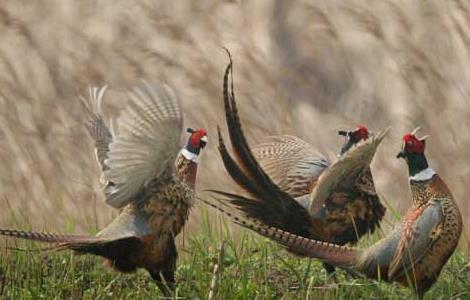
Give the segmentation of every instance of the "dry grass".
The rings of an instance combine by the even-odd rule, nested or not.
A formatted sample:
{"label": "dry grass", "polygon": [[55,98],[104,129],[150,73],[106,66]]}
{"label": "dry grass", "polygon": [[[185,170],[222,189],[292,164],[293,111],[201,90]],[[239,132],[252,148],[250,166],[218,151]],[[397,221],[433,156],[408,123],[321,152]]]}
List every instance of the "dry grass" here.
{"label": "dry grass", "polygon": [[[428,155],[434,168],[444,177],[454,193],[466,218],[470,215],[470,208],[466,199],[470,184],[470,103],[470,5],[463,1],[314,1],[224,1],[209,0],[201,1],[99,1],[47,0],[41,1],[5,1],[0,8],[0,154],[0,193],[1,225],[24,224],[40,229],[85,231],[104,226],[116,213],[104,205],[100,190],[98,169],[93,158],[91,147],[83,127],[83,112],[76,97],[90,85],[110,84],[111,89],[106,98],[106,110],[114,116],[122,105],[122,91],[141,78],[166,81],[177,89],[184,103],[187,126],[207,127],[214,142],[216,124],[223,124],[221,98],[222,73],[227,61],[222,45],[231,49],[235,62],[235,82],[241,114],[248,136],[253,143],[266,135],[284,133],[295,134],[318,146],[321,151],[332,156],[341,143],[336,131],[362,122],[377,130],[393,124],[393,131],[383,144],[374,163],[373,170],[379,190],[402,211],[408,206],[407,172],[403,162],[393,158],[400,147],[400,136],[417,125],[423,125],[425,132],[432,135],[428,142]],[[213,142],[203,156],[199,174],[199,188],[220,188],[232,183],[225,174]],[[198,224],[197,214],[193,214],[190,224]]]}

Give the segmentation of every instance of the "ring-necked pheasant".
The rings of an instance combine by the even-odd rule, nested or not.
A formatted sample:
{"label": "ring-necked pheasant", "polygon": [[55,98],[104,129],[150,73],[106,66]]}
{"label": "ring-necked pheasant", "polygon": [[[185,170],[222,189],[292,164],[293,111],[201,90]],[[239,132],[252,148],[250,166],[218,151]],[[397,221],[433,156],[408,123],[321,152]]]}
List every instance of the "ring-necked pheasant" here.
{"label": "ring-necked pheasant", "polygon": [[[331,164],[317,153],[312,146],[300,139],[292,136],[275,136],[272,142],[259,145],[250,150],[242,130],[237,111],[233,89],[233,78],[230,93],[228,83],[232,68],[231,60],[225,71],[223,90],[227,124],[236,160],[232,159],[219,132],[219,149],[226,169],[235,182],[249,194],[249,198],[243,196],[216,191],[215,192],[224,195],[221,199],[238,208],[247,216],[258,220],[266,224],[304,237],[317,239],[343,245],[349,242],[355,243],[363,235],[374,231],[383,217],[385,210],[377,195],[369,165],[387,130],[370,137],[366,127],[360,126],[351,132],[341,131],[340,134],[348,137],[340,153],[340,158],[335,163]],[[334,267],[325,265],[327,272],[334,272]]]}
{"label": "ring-necked pheasant", "polygon": [[165,293],[169,293],[161,277],[171,288],[174,283],[177,254],[175,239],[185,224],[194,201],[194,191],[198,162],[198,156],[207,143],[207,135],[204,129],[188,129],[190,136],[186,146],[180,149],[180,140],[183,130],[183,117],[180,102],[175,92],[166,84],[150,84],[144,81],[129,92],[129,102],[118,122],[120,134],[115,134],[108,129],[101,110],[101,101],[107,87],[89,89],[89,100],[82,97],[90,111],[90,119],[87,125],[90,134],[94,141],[97,159],[102,168],[106,185],[104,189],[107,204],[121,210],[115,220],[95,236],[66,235],[37,232],[28,232],[17,230],[0,229],[2,235],[56,244],[55,249],[62,250],[69,249],[82,253],[88,253],[105,257],[117,271],[130,272],[138,268],[145,268],[156,281],[160,289]]}
{"label": "ring-necked pheasant", "polygon": [[263,224],[256,220],[244,218],[236,215],[214,202],[207,200],[202,200],[225,213],[235,222],[275,241],[300,255],[320,259],[333,265],[364,274],[368,278],[385,280],[390,282],[394,281],[408,287],[413,288],[421,299],[437,279],[443,267],[456,248],[462,231],[462,218],[456,202],[447,186],[438,174],[429,166],[424,152],[425,148],[425,138],[418,138],[415,131],[403,136],[403,146],[396,158],[405,158],[408,166],[410,187],[412,194],[412,205],[399,225],[384,238],[367,248],[361,249],[342,246],[309,239],[287,232],[273,226]]}

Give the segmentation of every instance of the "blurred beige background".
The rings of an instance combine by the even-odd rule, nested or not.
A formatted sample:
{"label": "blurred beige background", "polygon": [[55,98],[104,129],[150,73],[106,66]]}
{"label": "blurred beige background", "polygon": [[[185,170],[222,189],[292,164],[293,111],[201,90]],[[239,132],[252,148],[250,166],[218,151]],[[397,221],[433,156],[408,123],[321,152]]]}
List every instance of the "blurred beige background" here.
{"label": "blurred beige background", "polygon": [[[177,90],[184,103],[186,125],[207,128],[212,142],[200,161],[198,189],[234,187],[224,171],[215,147],[215,129],[217,124],[223,125],[221,98],[222,75],[228,60],[222,46],[231,49],[235,65],[235,90],[244,127],[251,143],[259,142],[263,136],[283,133],[296,135],[310,142],[329,157],[334,157],[342,142],[336,131],[363,123],[376,130],[392,125],[392,132],[383,143],[373,164],[373,170],[378,188],[391,205],[403,212],[410,205],[405,162],[394,158],[401,145],[401,135],[419,125],[424,125],[423,134],[430,134],[427,151],[431,164],[444,178],[454,193],[467,219],[470,213],[467,196],[470,187],[470,103],[470,4],[465,1],[358,1],[282,1],[219,1],[211,0],[189,1],[110,1],[67,0],[21,1],[2,1],[0,12],[0,189],[1,225],[14,225],[61,231],[92,231],[107,224],[116,212],[105,205],[100,191],[99,172],[83,125],[84,115],[77,96],[85,93],[87,86],[107,83],[111,86],[105,98],[105,111],[114,116],[124,104],[123,91],[141,78],[168,82]],[[191,230],[198,229],[198,207],[191,217]]]}

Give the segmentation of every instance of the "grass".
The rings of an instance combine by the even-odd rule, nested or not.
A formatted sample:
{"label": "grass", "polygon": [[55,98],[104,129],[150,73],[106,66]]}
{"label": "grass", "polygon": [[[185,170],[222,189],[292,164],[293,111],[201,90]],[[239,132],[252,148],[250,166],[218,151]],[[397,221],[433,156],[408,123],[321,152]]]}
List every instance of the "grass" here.
{"label": "grass", "polygon": [[[184,105],[186,126],[208,128],[210,141],[216,141],[215,125],[225,123],[221,98],[222,75],[228,60],[221,46],[229,48],[235,58],[235,89],[246,134],[253,145],[269,134],[292,134],[304,138],[332,159],[341,142],[335,132],[363,123],[376,130],[393,125],[393,130],[377,154],[373,167],[377,186],[402,212],[409,198],[404,163],[393,159],[401,144],[400,135],[421,124],[431,136],[428,152],[432,164],[446,180],[458,201],[466,224],[470,214],[470,206],[466,200],[470,183],[470,134],[470,108],[468,98],[470,94],[470,4],[464,0],[446,1],[364,1],[221,1],[217,0],[172,2],[163,0],[116,1],[111,4],[105,1],[50,0],[46,1],[5,1],[0,8],[0,165],[0,225],[73,232],[94,231],[111,221],[114,212],[103,202],[98,169],[83,124],[85,117],[76,98],[91,85],[110,84],[109,93],[105,98],[105,111],[115,118],[125,103],[124,91],[142,78],[169,83],[178,91]],[[326,276],[318,262],[294,257],[270,242],[242,231],[232,237],[223,223],[209,226],[194,213],[178,261],[179,294],[191,298],[207,298],[221,240],[227,240],[218,298],[367,298],[413,298],[411,291],[392,285],[348,278],[339,272],[337,284]],[[160,294],[146,272],[127,275],[118,274],[102,266],[99,259],[65,252],[44,256],[35,252],[9,251],[0,256],[0,297],[13,299],[62,298],[151,298]],[[455,253],[426,299],[469,298],[469,254]],[[235,188],[228,176],[223,176],[215,143],[209,143],[202,158],[198,175],[198,190]]]}
{"label": "grass", "polygon": [[377,188],[396,202],[402,213],[409,198],[405,165],[394,158],[401,145],[401,136],[419,125],[423,126],[423,134],[430,134],[427,150],[431,164],[444,178],[456,197],[464,217],[470,216],[470,205],[466,199],[470,182],[470,134],[470,101],[470,3],[464,0],[446,1],[362,0],[340,1],[219,1],[121,0],[110,4],[106,1],[49,0],[45,1],[6,1],[0,8],[0,183],[0,225],[10,225],[8,214],[11,210],[27,219],[32,227],[63,228],[66,221],[78,224],[90,224],[89,217],[103,222],[95,226],[102,228],[112,217],[101,196],[99,173],[83,123],[86,117],[77,97],[86,94],[86,87],[108,84],[109,88],[104,100],[104,112],[111,117],[117,117],[127,98],[125,91],[141,79],[164,82],[174,87],[183,102],[186,127],[205,127],[209,133],[209,143],[201,160],[198,182],[199,189],[225,189],[233,182],[220,172],[222,165],[216,147],[216,126],[225,124],[222,101],[222,76],[228,60],[222,46],[229,48],[233,54],[235,92],[244,129],[251,145],[260,142],[268,135],[291,134],[300,137],[333,160],[342,142],[336,132],[363,124],[375,131],[393,125],[392,130],[378,151],[372,167]]}
{"label": "grass", "polygon": [[[318,261],[299,258],[289,254],[279,246],[263,238],[242,230],[236,234],[230,230],[225,222],[211,222],[205,213],[203,225],[199,234],[187,237],[188,241],[180,247],[180,255],[177,272],[178,285],[175,296],[192,299],[207,299],[211,284],[214,265],[218,262],[219,250],[222,240],[226,242],[216,299],[409,299],[413,299],[414,295],[411,291],[397,285],[351,277],[338,270],[336,281],[327,275]],[[141,270],[133,274],[121,274],[113,271],[103,265],[100,258],[67,252],[42,254],[37,252],[37,245],[28,243],[26,247],[33,251],[8,251],[7,255],[0,257],[0,295],[2,299],[147,299],[161,297],[160,292],[147,273]],[[444,269],[438,281],[426,296],[427,299],[470,299],[470,264],[469,255],[459,251],[454,254]],[[361,243],[367,244],[379,237],[375,234]]]}

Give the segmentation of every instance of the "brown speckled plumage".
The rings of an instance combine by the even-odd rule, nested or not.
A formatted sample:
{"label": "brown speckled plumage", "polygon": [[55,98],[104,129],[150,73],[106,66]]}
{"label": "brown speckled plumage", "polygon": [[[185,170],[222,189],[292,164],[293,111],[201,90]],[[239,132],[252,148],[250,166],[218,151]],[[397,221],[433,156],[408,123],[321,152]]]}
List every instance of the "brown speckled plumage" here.
{"label": "brown speckled plumage", "polygon": [[[335,266],[340,267],[355,273],[360,273],[369,278],[396,282],[415,290],[420,300],[437,279],[443,267],[456,248],[462,231],[462,218],[458,207],[449,189],[442,179],[430,169],[431,176],[427,179],[419,181],[411,180],[410,185],[412,196],[412,205],[399,225],[384,238],[369,247],[362,249],[341,246],[310,239],[288,232],[276,227],[245,216],[241,216],[225,207],[220,206],[217,201],[204,199],[206,203],[214,207],[228,216],[236,223],[271,239],[283,245],[289,250],[303,256],[316,258]],[[420,158],[424,163],[424,167],[428,167],[423,151]],[[413,165],[412,159],[407,159],[408,166]]]}
{"label": "brown speckled plumage", "polygon": [[[333,164],[319,154],[311,145],[297,137],[285,135],[270,137],[269,141],[250,148],[243,133],[237,111],[232,81],[229,88],[229,77],[232,73],[232,61],[226,68],[224,79],[224,104],[228,129],[235,159],[231,157],[221,136],[219,140],[219,148],[225,168],[238,185],[246,191],[250,197],[221,193],[219,199],[237,208],[247,216],[261,221],[266,224],[302,236],[330,242],[341,245],[357,242],[361,236],[373,232],[378,226],[385,213],[385,208],[381,203],[376,191],[369,165],[379,145],[387,131],[375,135],[366,140],[358,141]],[[332,267],[326,266],[328,271],[334,271]]]}
{"label": "brown speckled plumage", "polygon": [[[160,234],[166,234],[168,233],[175,236],[181,231],[188,217],[190,208],[193,206],[194,201],[193,197],[194,193],[193,187],[178,177],[174,176],[167,182],[157,187],[152,191],[154,197],[145,204],[141,209],[148,215],[148,219],[150,230],[158,236]],[[181,175],[189,171],[185,167],[185,172],[180,172]],[[187,166],[189,165],[183,164],[179,166]]]}
{"label": "brown speckled plumage", "polygon": [[[182,231],[194,201],[194,190],[198,164],[193,160],[198,154],[191,154],[193,159],[186,157],[183,153],[184,149],[178,153],[183,121],[180,103],[174,91],[166,85],[143,82],[129,92],[129,104],[119,120],[119,135],[114,134],[106,125],[101,109],[101,101],[106,87],[90,89],[89,99],[82,98],[90,114],[87,126],[94,143],[97,160],[103,171],[104,191],[107,204],[120,209],[120,213],[111,223],[94,237],[69,235],[54,235],[43,233],[0,229],[0,234],[10,236],[44,242],[55,243],[57,250],[71,249],[78,252],[98,255],[107,259],[112,267],[123,272],[130,272],[140,268],[146,269],[156,281],[160,289],[166,294],[170,293],[163,281],[171,288],[175,282],[174,274],[176,267],[177,252],[174,239]],[[199,153],[203,146],[191,148]]]}
{"label": "brown speckled plumage", "polygon": [[410,281],[407,278],[407,273],[401,272],[394,270],[400,268],[399,262],[408,259],[398,258],[410,256],[407,249],[413,247],[412,243],[424,243],[423,239],[420,235],[427,234],[416,229],[415,224],[425,211],[432,209],[432,206],[436,207],[438,216],[434,222],[432,229],[427,233],[429,240],[423,253],[412,253],[417,257],[412,268],[408,267],[412,275],[414,287],[420,295],[427,291],[437,279],[444,265],[452,254],[457,246],[462,230],[462,218],[457,205],[451,193],[446,185],[436,173],[430,180],[422,182],[414,181],[410,183],[412,194],[412,206],[404,218],[403,233],[395,255],[396,259],[391,264],[391,268],[389,274],[390,279],[395,280],[408,287]]}
{"label": "brown speckled plumage", "polygon": [[176,176],[193,188],[195,187],[196,178],[197,172],[197,163],[194,162],[185,158],[183,155],[180,155],[176,158],[175,165]]}

